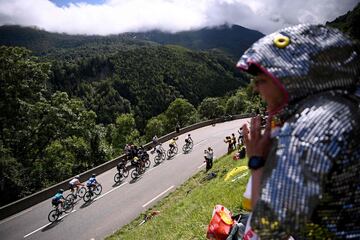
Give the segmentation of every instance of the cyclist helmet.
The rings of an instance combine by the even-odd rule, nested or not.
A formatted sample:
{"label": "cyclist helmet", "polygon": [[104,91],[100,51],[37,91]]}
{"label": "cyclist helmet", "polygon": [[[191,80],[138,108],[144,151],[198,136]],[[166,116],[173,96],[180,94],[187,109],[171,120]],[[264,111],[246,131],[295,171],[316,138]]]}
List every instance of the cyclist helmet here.
{"label": "cyclist helmet", "polygon": [[92,177],[96,177],[96,176],[95,172],[93,175],[92,173]]}
{"label": "cyclist helmet", "polygon": [[192,136],[190,135],[192,134],[188,134],[188,137]]}
{"label": "cyclist helmet", "polygon": [[63,189],[59,189],[58,193],[63,193],[65,191]]}
{"label": "cyclist helmet", "polygon": [[78,175],[76,175],[75,178],[78,179],[81,177]]}

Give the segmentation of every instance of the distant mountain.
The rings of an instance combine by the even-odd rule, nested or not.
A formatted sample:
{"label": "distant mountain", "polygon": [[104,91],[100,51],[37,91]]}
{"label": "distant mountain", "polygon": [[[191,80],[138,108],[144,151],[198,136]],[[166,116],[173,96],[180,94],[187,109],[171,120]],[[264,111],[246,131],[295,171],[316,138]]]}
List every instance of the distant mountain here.
{"label": "distant mountain", "polygon": [[236,25],[229,26],[227,25],[223,25],[216,28],[206,28],[195,31],[187,31],[171,34],[158,31],[154,31],[142,33],[131,33],[125,34],[135,39],[146,40],[163,44],[169,44],[180,45],[195,50],[199,50],[220,49],[232,56],[239,57],[246,50],[257,40],[264,36],[262,33]]}
{"label": "distant mountain", "polygon": [[219,49],[231,56],[237,58],[254,42],[265,35],[259,32],[235,25],[232,26],[225,25],[215,28],[206,28],[195,31],[188,31],[171,34],[158,31],[154,31],[139,33],[126,33],[117,35],[101,36],[73,35],[54,33],[49,32],[35,28],[15,26],[0,26],[0,45],[13,46],[23,46],[32,50],[38,55],[50,55],[61,50],[65,51],[71,49],[76,49],[81,52],[81,47],[92,47],[105,53],[107,52],[110,46],[111,51],[115,47],[121,50],[141,46],[163,44],[179,45],[194,50],[202,50]]}
{"label": "distant mountain", "polygon": [[124,35],[117,35],[105,37],[104,36],[88,35],[72,35],[48,32],[37,28],[25,27],[14,25],[5,25],[0,27],[0,45],[11,46],[20,46],[25,47],[33,51],[37,55],[55,55],[56,58],[58,55],[69,54],[66,50],[71,50],[70,54],[76,50],[75,53],[83,53],[82,49],[86,47],[86,53],[89,54],[89,49],[94,50],[91,52],[96,54],[99,52],[106,53],[115,49],[123,50],[140,46],[152,45],[155,43],[150,43],[139,40],[132,39]]}
{"label": "distant mountain", "polygon": [[360,40],[360,3],[351,11],[349,11],[345,14],[337,18],[333,21],[331,22],[327,22],[327,24],[331,26],[339,29],[344,32],[348,34],[352,37],[356,39]]}

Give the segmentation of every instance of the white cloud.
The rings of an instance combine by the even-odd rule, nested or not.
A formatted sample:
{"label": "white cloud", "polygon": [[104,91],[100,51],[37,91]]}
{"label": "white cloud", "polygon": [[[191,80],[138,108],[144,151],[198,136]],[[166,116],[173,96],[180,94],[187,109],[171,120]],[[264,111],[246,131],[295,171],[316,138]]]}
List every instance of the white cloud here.
{"label": "white cloud", "polygon": [[16,24],[28,26],[35,26],[52,32],[65,32],[71,34],[113,34],[132,31],[143,31],[157,29],[172,32],[216,26],[227,23],[236,24],[263,32],[268,33],[286,26],[301,23],[323,23],[330,21],[352,9],[360,0],[294,0],[290,1],[280,0],[108,0],[100,5],[93,5],[85,3],[70,4],[64,7],[59,7],[48,0],[0,0],[0,25],[9,24]]}

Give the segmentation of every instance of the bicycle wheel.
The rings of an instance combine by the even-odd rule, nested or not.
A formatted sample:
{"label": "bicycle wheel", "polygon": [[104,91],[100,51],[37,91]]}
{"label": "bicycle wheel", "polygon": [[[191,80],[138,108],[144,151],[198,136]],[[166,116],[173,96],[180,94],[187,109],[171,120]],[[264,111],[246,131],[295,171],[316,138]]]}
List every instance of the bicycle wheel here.
{"label": "bicycle wheel", "polygon": [[166,158],[166,151],[164,151],[166,150],[162,151],[162,160],[165,160]]}
{"label": "bicycle wheel", "polygon": [[74,206],[72,202],[67,200],[63,203],[63,212],[68,213],[69,213],[73,210]]}
{"label": "bicycle wheel", "polygon": [[157,155],[158,156],[155,156],[154,160],[155,164],[160,164],[161,160],[161,156]]}
{"label": "bicycle wheel", "polygon": [[50,222],[54,222],[59,218],[59,214],[57,209],[55,209],[51,211],[50,212],[48,215],[48,219]]}
{"label": "bicycle wheel", "polygon": [[183,152],[186,153],[189,151],[188,146],[187,148],[187,144],[184,144],[182,148]]}
{"label": "bicycle wheel", "polygon": [[169,149],[167,153],[168,158],[170,158],[174,155],[172,155],[173,153],[174,152]]}
{"label": "bicycle wheel", "polygon": [[122,174],[124,178],[128,177],[129,173],[129,172],[125,166],[122,170]]}
{"label": "bicycle wheel", "polygon": [[130,174],[132,179],[136,179],[138,176],[139,175],[136,169],[135,169],[133,170],[132,170],[131,174]]}
{"label": "bicycle wheel", "polygon": [[102,185],[101,184],[97,184],[94,190],[93,191],[96,195],[100,195],[102,191]]}
{"label": "bicycle wheel", "polygon": [[178,147],[175,145],[173,152],[175,156],[178,152]]}
{"label": "bicycle wheel", "polygon": [[151,163],[149,159],[146,159],[144,163],[145,167],[145,168],[149,168]]}
{"label": "bicycle wheel", "polygon": [[85,201],[86,203],[90,201],[93,195],[92,195],[90,191],[86,191],[86,192],[83,198],[84,199],[84,203]]}
{"label": "bicycle wheel", "polygon": [[115,174],[114,179],[115,183],[117,183],[121,182],[121,178],[122,176],[119,172]]}
{"label": "bicycle wheel", "polygon": [[65,201],[68,201],[72,203],[74,203],[75,199],[76,198],[74,194],[70,193],[65,199],[67,200]]}
{"label": "bicycle wheel", "polygon": [[80,196],[78,197],[83,198],[87,190],[86,189],[83,185],[79,190],[78,189],[77,196]]}

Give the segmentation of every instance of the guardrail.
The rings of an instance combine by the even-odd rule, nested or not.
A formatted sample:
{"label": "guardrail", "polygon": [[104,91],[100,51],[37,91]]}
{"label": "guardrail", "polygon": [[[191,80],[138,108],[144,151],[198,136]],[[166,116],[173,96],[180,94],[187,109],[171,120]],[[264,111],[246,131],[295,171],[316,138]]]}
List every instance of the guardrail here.
{"label": "guardrail", "polygon": [[[7,205],[0,207],[0,220],[22,211],[49,198],[54,195],[61,188],[68,189],[68,182],[73,178],[70,178],[59,183],[28,196],[11,203]],[[228,118],[224,117],[205,121],[194,124],[180,129],[179,133],[175,132],[172,132],[159,138],[159,142],[163,143],[178,135],[180,135],[190,131],[210,125],[227,121],[238,119],[247,118],[253,116],[253,114],[246,114],[242,115],[234,115]],[[83,173],[80,176],[80,181],[82,182],[88,179],[93,173],[100,174],[115,167],[119,161],[123,161],[125,158],[125,154],[115,158]],[[151,142],[144,145],[145,150],[151,148]]]}

